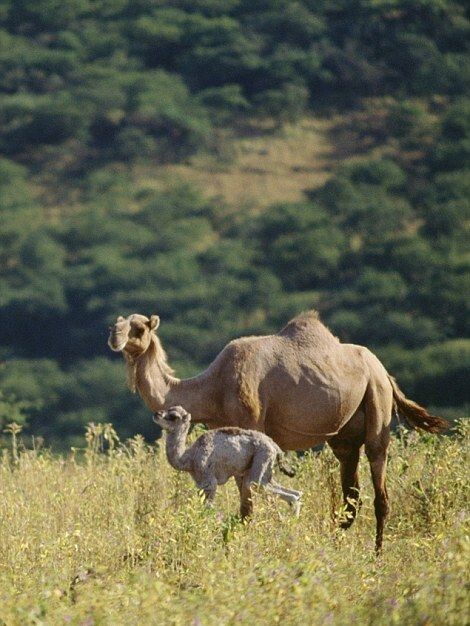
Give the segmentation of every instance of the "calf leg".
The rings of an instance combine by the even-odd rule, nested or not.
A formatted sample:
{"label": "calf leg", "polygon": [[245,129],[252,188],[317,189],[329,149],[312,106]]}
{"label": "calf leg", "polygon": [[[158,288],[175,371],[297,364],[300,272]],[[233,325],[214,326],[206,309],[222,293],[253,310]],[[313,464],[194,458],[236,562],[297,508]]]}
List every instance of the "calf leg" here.
{"label": "calf leg", "polygon": [[240,495],[240,515],[242,519],[249,517],[253,511],[253,507],[248,472],[244,475],[235,477],[239,491]]}
{"label": "calf leg", "polygon": [[273,485],[271,482],[261,485],[267,492],[279,497],[288,503],[293,509],[296,516],[298,516],[300,511],[300,497],[286,491],[280,486]]}
{"label": "calf leg", "polygon": [[249,479],[251,483],[265,484],[271,481],[273,470],[273,466],[277,456],[277,453],[272,449],[265,447],[259,447],[254,454],[251,466],[248,472]]}
{"label": "calf leg", "polygon": [[285,492],[290,493],[295,496],[299,498],[302,496],[302,492],[298,490],[293,489],[286,487],[283,485],[281,485],[272,479],[271,484],[278,487],[281,487]]}
{"label": "calf leg", "polygon": [[199,490],[203,491],[204,495],[205,503],[207,507],[212,507],[215,498],[217,487],[217,480],[213,477],[205,477],[196,483]]}
{"label": "calf leg", "polygon": [[252,465],[248,473],[248,481],[251,486],[259,486],[269,493],[277,496],[289,503],[293,508],[296,514],[299,515],[300,506],[299,501],[300,495],[298,492],[294,494],[289,490],[284,489],[283,487],[272,482],[273,467],[277,457],[277,452],[268,448],[259,447],[253,458]]}

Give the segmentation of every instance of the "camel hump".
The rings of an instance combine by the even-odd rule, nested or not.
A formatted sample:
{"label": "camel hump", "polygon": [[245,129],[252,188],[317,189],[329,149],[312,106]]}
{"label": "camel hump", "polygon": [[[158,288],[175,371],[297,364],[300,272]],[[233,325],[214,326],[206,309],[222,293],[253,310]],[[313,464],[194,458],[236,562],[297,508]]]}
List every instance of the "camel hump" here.
{"label": "camel hump", "polygon": [[313,324],[320,323],[318,311],[312,309],[301,313],[289,321],[281,330],[279,334],[288,334],[290,330],[296,329],[300,329]]}
{"label": "camel hump", "polygon": [[300,314],[292,319],[288,323],[277,335],[289,338],[298,337],[304,335],[316,336],[318,338],[322,337],[326,341],[328,342],[332,340],[339,343],[339,341],[321,321],[317,310],[310,310]]}

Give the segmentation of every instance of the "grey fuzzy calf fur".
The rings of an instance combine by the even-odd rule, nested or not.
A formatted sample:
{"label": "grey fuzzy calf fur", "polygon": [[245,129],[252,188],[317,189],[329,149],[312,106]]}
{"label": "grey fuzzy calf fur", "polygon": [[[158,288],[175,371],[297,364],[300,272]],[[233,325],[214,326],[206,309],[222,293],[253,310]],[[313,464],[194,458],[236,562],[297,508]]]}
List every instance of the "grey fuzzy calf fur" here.
{"label": "grey fuzzy calf fur", "polygon": [[224,484],[233,476],[236,480],[240,493],[242,518],[250,514],[252,509],[251,500],[251,487],[258,486],[263,488],[266,492],[279,497],[291,505],[296,515],[299,515],[301,492],[281,486],[273,480],[273,466],[277,462],[281,470],[288,475],[294,475],[282,462],[283,452],[272,439],[262,432],[231,427],[221,428],[208,431],[198,438],[191,447],[186,448],[186,438],[191,424],[191,416],[182,406],[175,406],[166,411],[159,411],[154,414],[154,421],[167,432],[166,451],[168,460],[175,469],[190,472],[198,488],[204,492],[207,504],[212,504],[216,493],[217,486]]}

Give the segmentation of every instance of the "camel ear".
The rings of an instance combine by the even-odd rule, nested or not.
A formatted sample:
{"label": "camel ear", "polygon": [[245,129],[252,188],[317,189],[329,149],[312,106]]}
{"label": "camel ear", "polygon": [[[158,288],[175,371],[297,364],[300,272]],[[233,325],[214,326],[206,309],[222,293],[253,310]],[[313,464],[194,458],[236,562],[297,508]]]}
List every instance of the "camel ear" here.
{"label": "camel ear", "polygon": [[155,330],[159,327],[160,321],[160,319],[158,315],[151,315],[148,324],[151,330]]}

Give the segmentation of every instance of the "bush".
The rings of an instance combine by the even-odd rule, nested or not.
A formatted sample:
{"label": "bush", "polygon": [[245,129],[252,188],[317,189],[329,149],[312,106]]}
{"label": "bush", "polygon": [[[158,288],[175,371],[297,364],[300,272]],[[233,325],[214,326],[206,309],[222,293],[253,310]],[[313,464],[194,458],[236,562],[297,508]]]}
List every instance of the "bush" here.
{"label": "bush", "polygon": [[258,220],[257,233],[260,247],[263,251],[264,263],[278,275],[288,290],[307,289],[325,283],[337,267],[344,248],[344,234],[332,224],[320,206],[313,204],[277,205]]}
{"label": "bush", "polygon": [[414,398],[419,402],[442,406],[445,392],[446,405],[451,406],[457,406],[466,401],[467,397],[465,383],[470,372],[470,342],[464,338],[435,344],[411,351],[389,347],[380,351],[380,355],[389,371],[396,374],[403,388],[409,396]]}
{"label": "bush", "polygon": [[2,135],[2,147],[5,153],[14,155],[22,152],[31,147],[44,144],[57,144],[77,135],[84,129],[85,125],[81,111],[75,105],[69,95],[64,93],[58,96],[40,96],[34,97],[23,95],[6,97],[0,106],[0,128]]}
{"label": "bush", "polygon": [[260,115],[274,118],[282,123],[298,121],[305,112],[308,102],[309,96],[309,92],[304,86],[295,84],[286,84],[277,89],[272,89],[261,92],[254,98],[254,103]]}
{"label": "bush", "polygon": [[397,191],[402,190],[406,181],[406,175],[400,167],[392,161],[383,159],[381,160],[376,160],[358,161],[343,167],[339,175],[343,175],[355,184],[363,184],[379,186],[388,191]]}

